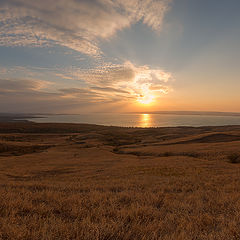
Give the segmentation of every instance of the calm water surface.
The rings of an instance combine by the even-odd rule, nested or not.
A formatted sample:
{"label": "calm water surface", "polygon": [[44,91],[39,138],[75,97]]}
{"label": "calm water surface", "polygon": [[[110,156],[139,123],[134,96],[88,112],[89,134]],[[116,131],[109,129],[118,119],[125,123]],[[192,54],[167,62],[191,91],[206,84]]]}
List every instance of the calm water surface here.
{"label": "calm water surface", "polygon": [[28,119],[35,122],[46,122],[69,123],[83,123],[103,125],[110,126],[135,127],[162,127],[185,126],[211,126],[234,125],[240,125],[240,116],[223,116],[201,115],[187,115],[165,114],[113,114],[91,114],[69,115],[48,115],[38,116],[40,118]]}

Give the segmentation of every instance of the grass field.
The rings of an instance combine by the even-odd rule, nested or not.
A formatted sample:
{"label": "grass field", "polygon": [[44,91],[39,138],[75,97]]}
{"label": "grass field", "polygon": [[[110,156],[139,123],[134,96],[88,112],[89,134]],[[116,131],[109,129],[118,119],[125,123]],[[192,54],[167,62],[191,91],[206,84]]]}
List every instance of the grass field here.
{"label": "grass field", "polygon": [[144,129],[107,127],[91,125],[14,123],[0,123],[0,239],[29,240],[44,240],[97,239],[102,240],[125,239],[198,240],[230,240],[240,240],[240,163],[240,126],[191,128],[186,127],[172,128],[156,128]]}

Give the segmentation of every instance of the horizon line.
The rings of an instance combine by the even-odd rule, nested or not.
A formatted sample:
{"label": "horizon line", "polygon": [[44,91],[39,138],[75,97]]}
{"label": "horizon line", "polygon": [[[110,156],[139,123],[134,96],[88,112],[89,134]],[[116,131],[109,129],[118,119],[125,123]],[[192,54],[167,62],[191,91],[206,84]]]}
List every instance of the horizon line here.
{"label": "horizon line", "polygon": [[190,111],[183,110],[185,111],[180,110],[176,111],[172,110],[174,111],[148,111],[128,112],[104,112],[78,113],[33,113],[9,112],[10,113],[4,112],[0,112],[0,116],[7,115],[33,115],[31,116],[38,115],[72,115],[91,114],[135,114],[163,114],[182,115],[203,115],[222,116],[240,116],[240,112],[233,112],[213,111],[194,111],[188,110]]}

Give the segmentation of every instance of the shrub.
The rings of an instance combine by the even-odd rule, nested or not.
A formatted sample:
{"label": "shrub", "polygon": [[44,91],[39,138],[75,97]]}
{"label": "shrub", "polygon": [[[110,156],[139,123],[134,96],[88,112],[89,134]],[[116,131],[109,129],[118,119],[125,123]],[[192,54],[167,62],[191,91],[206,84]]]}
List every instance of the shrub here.
{"label": "shrub", "polygon": [[238,153],[233,153],[229,155],[228,158],[229,162],[232,163],[240,163],[240,154]]}

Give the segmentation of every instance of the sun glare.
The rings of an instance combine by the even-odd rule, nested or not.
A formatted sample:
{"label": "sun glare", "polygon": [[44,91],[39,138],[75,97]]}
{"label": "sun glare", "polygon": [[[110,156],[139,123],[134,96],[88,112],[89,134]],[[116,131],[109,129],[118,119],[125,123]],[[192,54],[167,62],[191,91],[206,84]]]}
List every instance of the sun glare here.
{"label": "sun glare", "polygon": [[136,89],[137,96],[136,97],[136,101],[141,104],[146,105],[150,105],[154,100],[155,96],[152,90],[150,89],[151,85],[151,77],[147,70],[141,70],[143,71],[137,74],[136,75],[134,81],[134,89]]}
{"label": "sun glare", "polygon": [[147,105],[152,103],[154,99],[154,96],[151,94],[147,94],[149,95],[146,95],[138,97],[137,101],[142,104]]}

